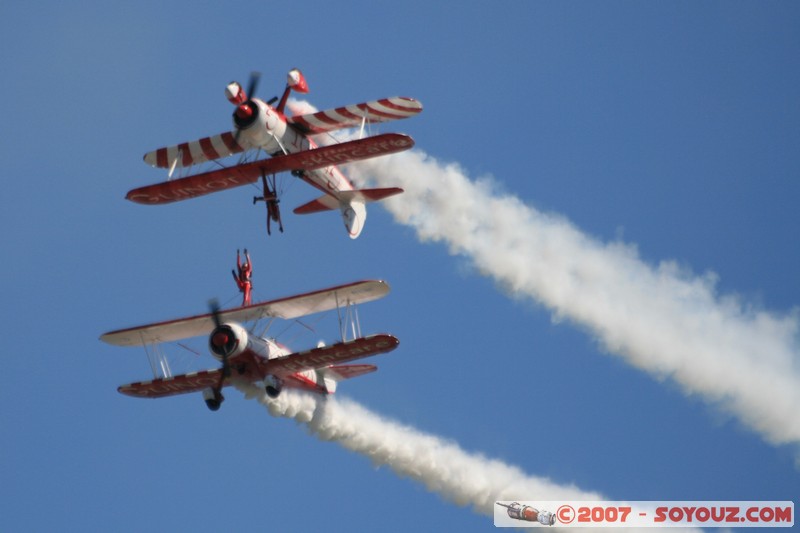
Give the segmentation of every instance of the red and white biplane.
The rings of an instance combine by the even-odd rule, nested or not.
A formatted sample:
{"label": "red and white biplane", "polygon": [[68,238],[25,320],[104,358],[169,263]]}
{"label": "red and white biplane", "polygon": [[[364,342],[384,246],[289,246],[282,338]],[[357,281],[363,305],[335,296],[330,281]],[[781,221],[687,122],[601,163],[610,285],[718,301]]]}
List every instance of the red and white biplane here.
{"label": "red and white biplane", "polygon": [[[384,297],[390,289],[384,281],[362,281],[229,310],[212,309],[211,313],[108,332],[99,337],[103,341],[116,346],[143,346],[148,354],[155,379],[122,385],[117,389],[120,393],[135,397],[156,398],[201,391],[209,410],[218,410],[224,398],[221,391],[224,387],[238,383],[259,384],[270,397],[277,397],[283,388],[297,388],[325,395],[335,392],[339,381],[374,372],[378,368],[368,364],[346,364],[355,360],[392,351],[398,346],[400,340],[389,334],[361,335],[356,305]],[[321,344],[312,349],[294,353],[274,339],[254,333],[255,327],[263,319],[292,319],[333,309],[338,311],[342,341],[329,345]],[[208,334],[208,345],[212,355],[222,363],[221,368],[172,376],[165,356],[158,350],[159,344]],[[254,325],[248,330],[241,324],[250,322]]]}
{"label": "red and white biplane", "polygon": [[[225,91],[228,100],[236,106],[233,116],[234,130],[198,140],[158,149],[144,155],[145,162],[155,167],[169,169],[169,181],[133,189],[127,193],[126,199],[143,204],[163,204],[205,195],[214,192],[261,181],[264,195],[253,198],[253,203],[264,201],[267,207],[267,229],[270,233],[270,221],[276,222],[282,231],[275,174],[288,171],[323,192],[322,196],[295,209],[294,213],[303,214],[339,209],[349,236],[355,239],[363,229],[366,218],[366,203],[383,199],[402,192],[398,187],[358,189],[342,174],[336,165],[403,151],[413,147],[414,140],[405,134],[388,133],[325,146],[318,146],[311,136],[345,128],[361,128],[362,137],[365,125],[410,117],[422,111],[421,103],[409,97],[393,97],[307,114],[287,116],[285,112],[290,91],[306,93],[309,87],[301,72],[295,68],[288,74],[288,83],[280,100],[276,97],[267,102],[253,96],[259,79],[254,72],[246,92],[238,82],[229,83]],[[176,168],[187,169],[198,164],[221,159],[239,153],[244,153],[234,165],[172,179]],[[272,157],[259,159],[264,153]]]}

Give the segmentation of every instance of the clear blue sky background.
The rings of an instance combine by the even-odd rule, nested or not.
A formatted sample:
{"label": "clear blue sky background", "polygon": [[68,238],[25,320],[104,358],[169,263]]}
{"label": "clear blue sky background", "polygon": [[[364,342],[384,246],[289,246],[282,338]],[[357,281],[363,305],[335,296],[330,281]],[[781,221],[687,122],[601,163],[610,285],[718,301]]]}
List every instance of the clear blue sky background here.
{"label": "clear blue sky background", "polygon": [[[343,384],[342,392],[370,409],[553,481],[629,500],[786,500],[800,495],[800,477],[791,447],[777,447],[709,405],[606,354],[585,330],[552,320],[550,309],[511,299],[441,244],[422,244],[381,207],[373,205],[364,235],[351,243],[335,215],[296,217],[288,209],[316,197],[302,182],[290,186],[284,198],[286,234],[265,237],[263,208],[249,205],[253,190],[241,189],[163,208],[125,202],[126,190],[164,177],[140,160],[147,150],[227,130],[232,109],[222,92],[228,82],[261,70],[260,96],[278,94],[289,68],[300,67],[310,82],[312,104],[326,108],[394,95],[418,97],[426,108],[420,116],[381,129],[412,134],[418,148],[441,160],[457,162],[473,177],[492,175],[505,191],[540,209],[561,214],[602,242],[620,238],[637,246],[645,262],[673,259],[699,274],[713,270],[719,277],[718,290],[778,313],[789,313],[800,301],[797,231],[800,226],[800,6],[795,2],[426,2],[129,2],[3,2],[0,11],[2,209],[3,385],[0,389],[0,529],[11,531],[272,530],[490,530],[491,519],[459,507],[333,443],[320,442],[290,420],[271,418],[262,407],[231,390],[221,412],[210,413],[197,395],[147,402],[118,395],[116,386],[151,375],[142,351],[108,346],[97,340],[103,331],[202,312],[213,295],[232,306],[239,298],[230,276],[237,248],[250,248],[255,265],[255,297],[268,299],[363,278],[384,278],[393,286],[388,299],[361,308],[362,327],[369,332],[388,331],[402,339],[399,350],[376,360],[379,373]],[[326,316],[312,335],[294,325],[283,340],[300,349],[336,336],[335,321]],[[215,367],[210,357],[181,353],[187,365]]]}

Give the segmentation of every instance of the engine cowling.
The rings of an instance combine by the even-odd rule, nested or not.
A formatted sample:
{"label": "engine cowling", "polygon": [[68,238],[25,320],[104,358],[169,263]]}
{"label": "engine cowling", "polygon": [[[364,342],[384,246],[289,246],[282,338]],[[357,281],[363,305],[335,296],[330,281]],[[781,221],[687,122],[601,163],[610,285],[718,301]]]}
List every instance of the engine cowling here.
{"label": "engine cowling", "polygon": [[242,352],[247,348],[249,339],[247,331],[237,324],[221,324],[212,331],[209,337],[209,348],[213,356],[222,362],[226,358],[234,357]]}
{"label": "engine cowling", "polygon": [[232,116],[234,125],[238,130],[245,130],[249,128],[258,121],[259,117],[262,115],[259,104],[259,101],[253,100],[248,100],[238,105]]}
{"label": "engine cowling", "polygon": [[[281,119],[278,113],[262,100],[255,98],[238,105],[232,116],[234,126],[238,131],[238,142],[246,146],[258,146],[270,153],[282,150],[281,145],[276,139],[282,139],[287,131],[285,119]],[[292,140],[283,140],[287,142]]]}

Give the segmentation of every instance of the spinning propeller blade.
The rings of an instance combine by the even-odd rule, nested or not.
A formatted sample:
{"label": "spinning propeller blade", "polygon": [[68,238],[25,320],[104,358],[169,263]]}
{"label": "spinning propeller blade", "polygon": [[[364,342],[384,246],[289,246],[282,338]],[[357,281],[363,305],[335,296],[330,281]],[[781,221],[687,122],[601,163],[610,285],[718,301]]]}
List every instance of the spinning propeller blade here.
{"label": "spinning propeller blade", "polygon": [[[215,299],[209,300],[209,307],[215,327],[215,330],[219,328],[222,324],[220,316],[220,309],[219,302]],[[227,350],[222,350],[222,374],[220,382],[220,389],[223,380],[230,376],[230,367],[228,361],[228,355]]]}
{"label": "spinning propeller blade", "polygon": [[254,70],[251,74],[246,93],[248,99],[252,99],[255,95],[256,88],[260,79],[261,73]]}
{"label": "spinning propeller blade", "polygon": [[[239,105],[234,115],[236,120],[244,121],[243,125],[249,125],[254,118],[250,118],[259,111],[252,101],[255,96],[255,94],[261,74],[254,70],[251,74],[245,94],[245,101]],[[241,129],[237,121],[237,128],[234,137],[235,141],[238,143],[241,132]]]}
{"label": "spinning propeller blade", "polygon": [[219,303],[217,299],[211,299],[208,304],[216,328],[221,325],[220,314],[220,308]]}

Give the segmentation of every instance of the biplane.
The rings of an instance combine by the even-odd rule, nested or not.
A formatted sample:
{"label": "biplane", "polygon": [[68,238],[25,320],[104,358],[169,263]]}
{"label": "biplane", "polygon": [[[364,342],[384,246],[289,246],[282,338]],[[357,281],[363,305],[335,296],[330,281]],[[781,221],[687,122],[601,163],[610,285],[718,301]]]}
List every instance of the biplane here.
{"label": "biplane", "polygon": [[[389,291],[388,283],[372,280],[352,283],[228,310],[221,310],[213,304],[210,313],[108,332],[99,337],[102,341],[117,346],[144,346],[149,358],[155,379],[118,386],[119,393],[135,397],[158,398],[201,391],[208,409],[218,410],[224,399],[222,388],[239,383],[256,384],[263,387],[268,396],[277,397],[284,388],[297,388],[325,395],[335,393],[338,382],[376,371],[378,367],[368,364],[348,364],[356,360],[393,351],[400,341],[390,334],[377,334],[362,336],[356,305],[384,297]],[[264,319],[293,319],[334,309],[338,312],[341,341],[330,345],[321,344],[309,350],[293,352],[276,340],[256,333],[256,326]],[[172,376],[166,357],[157,349],[160,344],[208,334],[208,349],[221,364],[220,368]],[[254,324],[249,330],[243,325],[249,322]]]}
{"label": "biplane", "polygon": [[[134,189],[127,193],[126,199],[143,204],[165,204],[261,181],[264,194],[253,198],[253,204],[263,200],[267,208],[267,232],[271,233],[270,223],[275,221],[283,232],[279,205],[279,191],[276,182],[276,174],[288,171],[321,191],[322,196],[294,209],[295,214],[307,214],[339,209],[349,236],[354,239],[362,232],[366,218],[366,204],[404,192],[398,187],[376,188],[356,188],[335,165],[342,164],[406,150],[414,145],[413,139],[405,134],[389,133],[363,137],[366,125],[411,117],[421,112],[422,104],[413,98],[393,97],[311,113],[287,116],[286,107],[290,92],[308,93],[308,85],[301,72],[295,69],[288,73],[288,82],[279,102],[277,96],[266,102],[254,96],[259,78],[256,72],[252,75],[246,92],[238,82],[231,82],[225,89],[226,98],[237,107],[233,113],[234,130],[217,135],[158,149],[145,154],[144,161],[152,166],[168,169],[168,181]],[[314,136],[345,128],[360,128],[362,139],[321,146],[314,140]],[[190,173],[193,166],[207,162],[217,163],[217,168],[172,179],[177,168]],[[242,154],[236,164],[224,167],[219,160],[236,154]]]}

